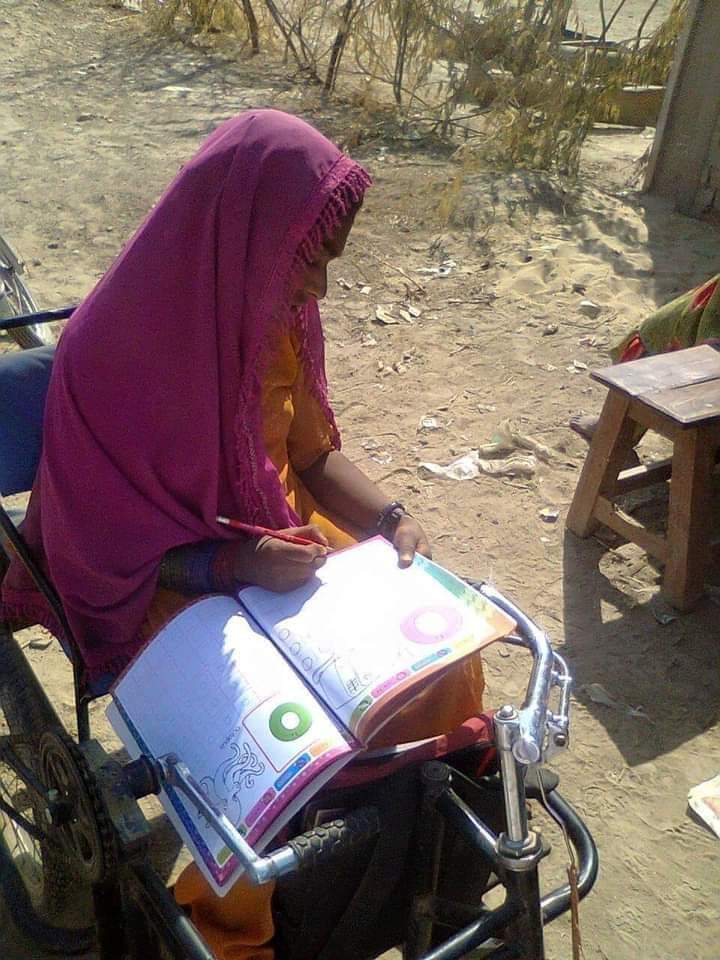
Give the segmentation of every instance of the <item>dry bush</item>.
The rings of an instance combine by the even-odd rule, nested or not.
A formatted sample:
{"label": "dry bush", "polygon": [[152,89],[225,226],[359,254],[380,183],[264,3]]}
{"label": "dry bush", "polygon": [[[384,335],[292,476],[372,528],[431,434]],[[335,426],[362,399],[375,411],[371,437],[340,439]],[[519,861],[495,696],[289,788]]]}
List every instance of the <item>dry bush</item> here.
{"label": "dry bush", "polygon": [[193,33],[216,33],[239,37],[245,43],[249,42],[254,53],[259,52],[261,36],[268,40],[273,36],[272,24],[262,17],[257,19],[253,5],[254,0],[145,0],[145,11],[154,29],[165,34],[182,30],[186,28]]}
{"label": "dry bush", "polygon": [[637,35],[631,48],[623,59],[622,68],[623,83],[641,85],[665,85],[673,63],[679,37],[686,18],[688,5],[687,0],[673,0],[673,4],[667,17],[663,22],[650,36],[646,43],[641,45],[644,22],[640,26]]}
{"label": "dry bush", "polygon": [[[253,52],[272,42],[330,94],[342,77],[344,95],[360,93],[370,101],[393,103],[403,118],[443,138],[463,138],[469,146],[465,154],[497,165],[552,170],[569,176],[577,172],[580,150],[592,124],[617,89],[627,83],[663,82],[668,73],[687,2],[675,0],[670,16],[646,43],[641,43],[645,23],[659,0],[650,0],[635,37],[625,44],[598,44],[581,48],[575,56],[567,56],[561,43],[573,0],[485,0],[482,17],[471,14],[468,0],[146,0],[157,27],[168,30],[182,20],[195,31],[221,30],[251,40]],[[609,16],[600,0],[604,36],[627,0],[618,0]]]}
{"label": "dry bush", "polygon": [[[639,41],[648,16],[644,16],[636,37],[626,44],[601,43],[576,48],[573,56],[566,54],[561,43],[571,0],[530,4],[525,0],[486,0],[483,17],[463,17],[444,34],[438,49],[448,58],[460,60],[468,65],[464,73],[450,73],[451,96],[446,103],[445,128],[471,122],[474,134],[462,152],[465,164],[471,162],[554,171],[568,176],[577,173],[582,145],[597,116],[612,114],[612,96],[624,85],[666,82],[687,5],[685,0],[675,0],[669,17],[644,45]],[[457,103],[471,101],[478,107],[458,116]],[[622,4],[604,22],[606,31]]]}

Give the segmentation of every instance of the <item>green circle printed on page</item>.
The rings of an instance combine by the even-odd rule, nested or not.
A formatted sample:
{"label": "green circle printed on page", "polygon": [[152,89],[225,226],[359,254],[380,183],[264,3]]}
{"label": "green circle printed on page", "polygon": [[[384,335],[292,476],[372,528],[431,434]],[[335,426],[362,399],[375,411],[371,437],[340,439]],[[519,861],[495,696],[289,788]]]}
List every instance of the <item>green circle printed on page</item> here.
{"label": "green circle printed on page", "polygon": [[277,706],[269,716],[269,728],[273,736],[280,741],[289,742],[302,737],[310,728],[312,724],[312,718],[310,713],[302,704],[287,702]]}

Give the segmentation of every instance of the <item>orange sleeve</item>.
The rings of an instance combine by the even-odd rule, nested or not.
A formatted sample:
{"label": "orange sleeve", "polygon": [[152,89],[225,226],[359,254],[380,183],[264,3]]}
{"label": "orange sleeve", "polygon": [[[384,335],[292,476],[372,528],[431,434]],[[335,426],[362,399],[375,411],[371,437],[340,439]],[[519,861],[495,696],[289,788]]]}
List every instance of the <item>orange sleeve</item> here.
{"label": "orange sleeve", "polygon": [[293,416],[287,439],[287,446],[289,461],[295,471],[301,472],[309,467],[322,455],[334,449],[331,427],[319,402],[311,392],[305,380],[304,365],[299,360],[297,368],[297,375],[292,388]]}

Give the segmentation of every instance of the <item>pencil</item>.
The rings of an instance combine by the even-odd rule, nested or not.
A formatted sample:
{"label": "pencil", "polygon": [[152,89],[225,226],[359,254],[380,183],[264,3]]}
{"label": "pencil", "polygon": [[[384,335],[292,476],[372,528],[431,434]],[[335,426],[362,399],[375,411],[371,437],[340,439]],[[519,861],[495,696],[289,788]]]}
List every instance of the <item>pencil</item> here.
{"label": "pencil", "polygon": [[222,516],[217,516],[216,521],[221,524],[240,530],[252,536],[262,537],[267,536],[286,542],[298,545],[316,545],[325,546],[316,541],[256,525],[246,523],[233,519]]}

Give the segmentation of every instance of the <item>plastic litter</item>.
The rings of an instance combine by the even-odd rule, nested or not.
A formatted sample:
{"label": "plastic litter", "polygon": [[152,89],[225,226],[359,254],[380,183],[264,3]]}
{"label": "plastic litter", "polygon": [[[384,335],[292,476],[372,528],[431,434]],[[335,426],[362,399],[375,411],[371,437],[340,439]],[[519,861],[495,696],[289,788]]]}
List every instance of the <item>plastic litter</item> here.
{"label": "plastic litter", "polygon": [[614,697],[599,683],[591,683],[580,686],[579,692],[583,693],[594,703],[602,705],[623,712],[628,716],[634,718],[650,720],[642,706],[637,706],[633,707]]}
{"label": "plastic litter", "polygon": [[418,430],[433,431],[442,428],[437,418],[433,416],[425,416],[420,419]]}
{"label": "plastic litter", "polygon": [[667,604],[661,600],[656,598],[651,602],[650,606],[654,617],[659,624],[665,626],[679,619],[676,611]]}
{"label": "plastic litter", "polygon": [[377,306],[375,313],[375,321],[382,325],[397,325],[400,321],[388,310],[381,306]]}
{"label": "plastic litter", "polygon": [[353,289],[354,284],[344,278],[338,277],[336,282],[341,288],[345,290],[349,290]]}
{"label": "plastic litter", "polygon": [[428,267],[420,268],[416,271],[422,275],[440,277],[448,277],[457,266],[456,260],[445,260],[439,267]]}
{"label": "plastic litter", "polygon": [[455,459],[445,466],[430,462],[420,463],[418,467],[418,475],[423,478],[439,478],[455,480],[466,480],[475,479],[482,475],[501,477],[533,477],[537,468],[537,462],[534,456],[516,454],[506,458],[490,460],[479,457],[479,452],[475,450]]}
{"label": "plastic litter", "polygon": [[532,478],[536,473],[539,459],[547,462],[553,458],[553,451],[542,443],[520,433],[510,420],[505,419],[499,424],[490,442],[454,459],[447,466],[426,462],[420,464],[418,470],[421,477],[439,477],[456,480],[475,479],[481,475],[504,477],[515,477]]}
{"label": "plastic litter", "polygon": [[[528,450],[542,461],[549,462],[553,459],[553,451],[541,442],[519,432],[518,428],[507,418],[499,423],[490,443],[482,445],[478,448],[479,455],[488,458],[492,458],[511,453],[518,449]],[[478,405],[479,410],[482,405]]]}
{"label": "plastic litter", "polygon": [[693,787],[688,794],[688,804],[691,810],[720,838],[720,774]]}
{"label": "plastic litter", "polygon": [[567,366],[566,370],[570,373],[576,374],[588,370],[588,365],[582,361],[574,360],[573,363]]}
{"label": "plastic litter", "polygon": [[613,708],[618,708],[619,702],[609,694],[601,684],[597,683],[590,683],[580,687],[580,691],[585,693],[593,703],[599,704]]}
{"label": "plastic litter", "polygon": [[602,307],[599,305],[588,299],[581,300],[578,308],[580,313],[593,319],[597,318],[602,311]]}
{"label": "plastic litter", "polygon": [[548,507],[544,507],[539,511],[539,515],[542,520],[547,523],[554,523],[558,520],[559,516],[559,511],[556,509]]}

